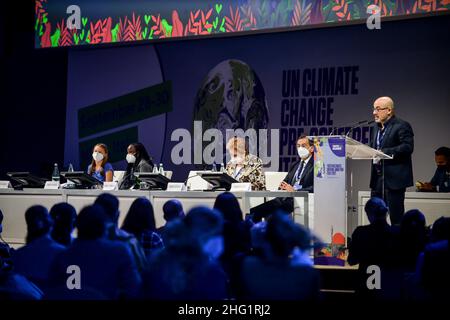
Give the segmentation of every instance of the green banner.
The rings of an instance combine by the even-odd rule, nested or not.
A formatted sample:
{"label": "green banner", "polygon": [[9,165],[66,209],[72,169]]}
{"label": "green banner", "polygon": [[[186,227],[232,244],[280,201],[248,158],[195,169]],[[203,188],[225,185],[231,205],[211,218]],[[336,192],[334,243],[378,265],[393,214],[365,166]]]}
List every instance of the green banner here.
{"label": "green banner", "polygon": [[92,139],[84,141],[79,144],[80,166],[81,166],[80,170],[85,171],[92,160],[92,153],[94,146],[98,143],[103,143],[107,145],[109,153],[109,162],[112,163],[119,161],[125,158],[127,151],[128,144],[138,141],[138,127],[136,126],[123,130],[119,131]]}
{"label": "green banner", "polygon": [[106,101],[83,108],[78,111],[78,123],[79,139],[96,133],[149,118],[158,115],[172,111],[173,106],[172,101],[172,85],[170,81],[166,82],[140,90]]}

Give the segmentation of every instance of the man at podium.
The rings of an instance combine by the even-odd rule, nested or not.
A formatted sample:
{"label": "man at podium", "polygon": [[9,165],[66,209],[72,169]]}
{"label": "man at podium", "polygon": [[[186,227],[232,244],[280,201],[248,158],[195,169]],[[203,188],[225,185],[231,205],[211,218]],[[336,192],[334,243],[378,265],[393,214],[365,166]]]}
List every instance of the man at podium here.
{"label": "man at podium", "polygon": [[385,200],[389,208],[390,219],[392,225],[399,225],[404,211],[404,201],[406,188],[413,185],[413,178],[411,154],[412,154],[414,147],[413,131],[409,123],[395,116],[394,103],[390,97],[381,97],[376,99],[373,105],[373,114],[376,124],[371,137],[371,147],[393,157],[393,159],[381,160],[374,159],[372,164],[370,184],[371,191],[371,195],[382,198]]}

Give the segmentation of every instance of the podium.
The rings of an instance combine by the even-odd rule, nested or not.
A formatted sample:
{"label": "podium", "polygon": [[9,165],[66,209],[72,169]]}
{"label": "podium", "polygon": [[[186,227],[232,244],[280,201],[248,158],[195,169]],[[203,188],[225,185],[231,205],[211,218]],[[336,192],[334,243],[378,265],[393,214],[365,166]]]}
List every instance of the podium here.
{"label": "podium", "polygon": [[360,160],[375,160],[392,159],[392,156],[387,155],[380,151],[372,148],[344,135],[339,136],[319,136],[311,137],[314,142],[314,224],[313,232],[324,242],[327,243],[346,242],[347,236],[347,159]]}

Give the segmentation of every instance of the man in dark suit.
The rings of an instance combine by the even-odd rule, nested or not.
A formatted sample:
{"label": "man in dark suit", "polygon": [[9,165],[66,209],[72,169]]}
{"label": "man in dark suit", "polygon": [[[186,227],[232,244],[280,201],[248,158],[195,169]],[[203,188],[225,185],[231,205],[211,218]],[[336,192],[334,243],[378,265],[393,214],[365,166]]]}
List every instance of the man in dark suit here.
{"label": "man in dark suit", "polygon": [[377,124],[372,133],[371,142],[371,147],[381,151],[388,155],[393,156],[393,159],[385,160],[381,160],[375,159],[372,164],[370,181],[371,195],[377,197],[383,198],[386,202],[389,208],[390,219],[392,225],[399,225],[404,211],[404,201],[406,188],[413,185],[412,161],[411,157],[414,147],[413,131],[409,123],[395,116],[394,103],[390,97],[381,97],[376,99],[373,105],[373,111],[374,119]]}
{"label": "man in dark suit", "polygon": [[299,159],[293,163],[285,179],[280,185],[280,189],[292,192],[295,191],[304,191],[313,192],[313,181],[314,183],[313,172],[314,167],[313,158],[313,150],[314,152],[313,142],[305,135],[303,135],[298,138],[296,147],[299,155]]}
{"label": "man in dark suit", "polygon": [[[285,179],[280,184],[279,189],[291,192],[298,191],[303,191],[314,192],[314,180],[313,171],[314,167],[313,152],[314,151],[313,142],[306,135],[302,135],[297,140],[296,146],[299,157],[299,159],[292,164]],[[291,197],[284,197],[282,198],[276,198],[250,209],[250,212],[253,216],[253,221],[256,222],[260,221],[262,217],[266,217],[278,210],[282,210],[289,213],[292,213],[294,209],[294,199]]]}

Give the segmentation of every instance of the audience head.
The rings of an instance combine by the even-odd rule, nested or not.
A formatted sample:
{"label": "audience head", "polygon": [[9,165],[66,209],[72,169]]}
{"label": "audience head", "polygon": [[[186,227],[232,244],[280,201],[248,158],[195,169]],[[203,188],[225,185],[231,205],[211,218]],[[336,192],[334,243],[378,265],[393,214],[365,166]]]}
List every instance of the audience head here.
{"label": "audience head", "polygon": [[78,232],[78,239],[83,240],[95,240],[104,237],[106,233],[106,225],[110,218],[106,215],[104,210],[102,206],[95,204],[93,205],[84,207],[79,214],[76,221],[76,224]]}
{"label": "audience head", "polygon": [[185,225],[188,229],[191,236],[198,241],[199,244],[205,253],[212,258],[217,258],[222,254],[224,247],[222,231],[223,227],[223,220],[220,214],[217,210],[199,206],[201,207],[196,207],[190,210],[183,221]]}
{"label": "audience head", "polygon": [[371,224],[377,221],[386,221],[387,218],[388,208],[384,200],[380,198],[376,197],[371,197],[367,202],[365,206],[365,211],[369,220]]}
{"label": "audience head", "polygon": [[236,197],[231,192],[225,192],[218,195],[215,201],[214,205],[214,209],[218,210],[221,213],[225,223],[237,224],[243,221],[242,212],[238,201]]}
{"label": "audience head", "polygon": [[99,195],[95,201],[95,204],[99,205],[103,208],[104,212],[108,217],[110,221],[111,222],[117,225],[119,217],[119,201],[117,197],[111,194],[107,193],[102,193],[104,194]]}
{"label": "audience head", "polygon": [[63,202],[54,205],[50,211],[50,215],[54,222],[52,233],[52,238],[56,241],[64,245],[69,245],[71,242],[71,234],[75,226],[77,216],[75,208],[71,205],[67,203]]}
{"label": "audience head", "polygon": [[180,218],[184,218],[185,215],[183,209],[181,202],[175,199],[171,199],[166,202],[163,206],[163,216],[166,222],[169,222],[174,220],[175,219]]}
{"label": "audience head", "polygon": [[36,205],[29,208],[25,213],[25,218],[27,226],[27,231],[26,242],[29,243],[36,239],[49,234],[52,228],[53,222],[46,208],[40,205]]}
{"label": "audience head", "polygon": [[251,245],[253,249],[258,249],[256,250],[262,249],[265,247],[266,241],[266,233],[267,223],[266,221],[262,221],[253,225],[250,230],[251,238]]}
{"label": "audience head", "polygon": [[311,238],[309,232],[303,227],[296,223],[285,213],[281,211],[278,211],[271,216],[267,221],[266,234],[266,238],[271,248],[271,250],[274,256],[282,258],[288,258],[294,248],[298,248],[303,251],[311,247]]}
{"label": "audience head", "polygon": [[156,231],[155,223],[154,210],[152,204],[147,198],[141,197],[134,200],[128,212],[122,225],[122,230],[132,234],[138,237],[145,231]]}
{"label": "audience head", "polygon": [[446,147],[439,147],[435,152],[435,161],[438,168],[447,169],[449,169],[450,167],[450,148]]}
{"label": "audience head", "polygon": [[421,211],[417,209],[413,209],[406,212],[402,218],[400,226],[400,234],[402,241],[407,243],[405,244],[409,246],[409,249],[417,251],[421,251],[426,241],[426,222],[425,217]]}
{"label": "audience head", "polygon": [[432,242],[436,242],[446,240],[450,240],[450,218],[448,217],[441,217],[435,221],[432,226],[431,233],[431,240]]}

